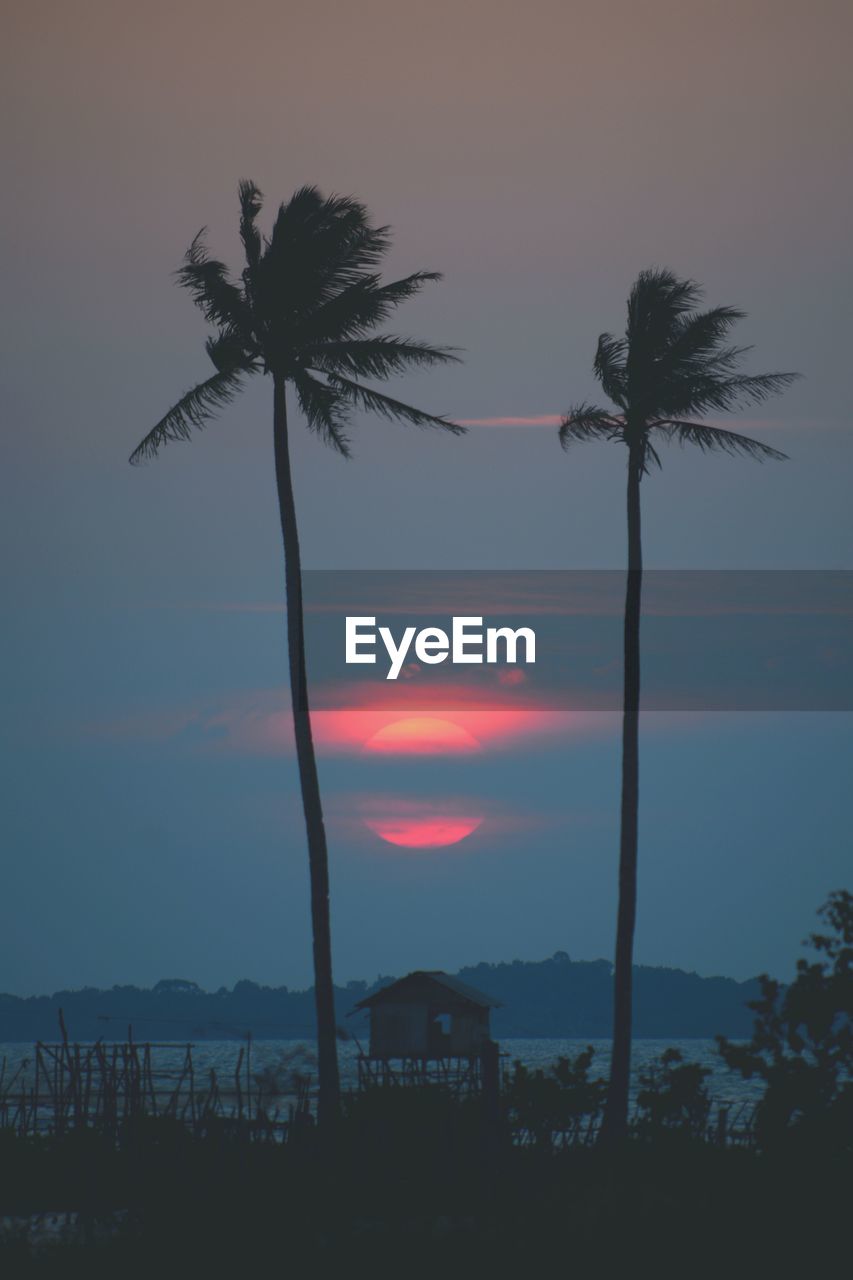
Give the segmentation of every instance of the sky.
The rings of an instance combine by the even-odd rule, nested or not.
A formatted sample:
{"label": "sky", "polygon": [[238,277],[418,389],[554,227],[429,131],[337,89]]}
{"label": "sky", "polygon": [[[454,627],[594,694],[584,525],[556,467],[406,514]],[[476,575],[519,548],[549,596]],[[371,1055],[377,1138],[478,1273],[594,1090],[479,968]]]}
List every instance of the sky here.
{"label": "sky", "polygon": [[[0,989],[21,993],[183,976],[213,987],[243,978],[302,987],[311,981],[306,858],[286,715],[282,565],[271,457],[271,386],[260,378],[204,434],[140,469],[127,466],[128,453],[181,392],[207,372],[203,320],[170,277],[194,233],[205,224],[215,251],[236,262],[236,184],[248,176],[267,194],[266,216],[303,182],[358,195],[395,234],[387,275],[434,268],[446,277],[399,313],[399,330],[463,348],[463,364],[408,377],[405,397],[473,425],[462,439],[359,418],[348,463],[300,428],[292,446],[304,561],[309,570],[618,570],[624,562],[624,457],[607,444],[561,453],[554,425],[567,405],[597,394],[590,364],[599,331],[623,327],[625,295],[640,268],[661,264],[703,282],[708,302],[741,305],[749,370],[799,370],[802,381],[732,425],[787,452],[790,461],[761,465],[671,448],[643,485],[645,562],[655,570],[851,570],[849,363],[851,336],[849,5],[828,0],[470,3],[147,3],[33,0],[8,6],[0,72],[2,151],[2,544],[4,893],[0,905]],[[329,817],[336,977],[342,980],[491,960],[610,956],[614,934],[619,746],[616,721],[604,712],[556,732],[476,737],[476,751],[390,752],[321,742],[320,768]],[[850,713],[707,711],[704,715],[650,710],[643,731],[638,961],[727,974],[788,973],[822,899],[849,879]],[[437,820],[476,827],[452,844],[418,849],[391,843],[379,832]],[[247,729],[273,723],[263,745]]]}

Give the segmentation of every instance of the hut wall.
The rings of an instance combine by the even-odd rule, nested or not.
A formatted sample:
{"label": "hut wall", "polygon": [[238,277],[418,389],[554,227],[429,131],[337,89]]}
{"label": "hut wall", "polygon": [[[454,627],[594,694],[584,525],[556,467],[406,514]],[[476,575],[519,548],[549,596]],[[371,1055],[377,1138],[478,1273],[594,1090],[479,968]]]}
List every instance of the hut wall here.
{"label": "hut wall", "polygon": [[373,1006],[370,1019],[370,1052],[372,1057],[425,1057],[428,1049],[427,1008],[422,1005],[386,1003]]}
{"label": "hut wall", "polygon": [[461,1056],[473,1056],[479,1054],[485,1041],[489,1040],[489,1010],[472,1009],[455,1013],[452,1019],[450,1031],[450,1054]]}

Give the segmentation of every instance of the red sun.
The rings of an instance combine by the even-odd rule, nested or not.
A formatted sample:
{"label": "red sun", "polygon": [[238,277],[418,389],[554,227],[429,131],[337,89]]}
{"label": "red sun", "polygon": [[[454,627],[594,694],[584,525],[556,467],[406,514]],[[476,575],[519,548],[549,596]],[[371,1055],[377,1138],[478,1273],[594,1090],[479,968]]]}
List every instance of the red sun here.
{"label": "red sun", "polygon": [[382,753],[401,754],[429,754],[462,753],[481,750],[481,744],[469,731],[449,720],[430,716],[413,716],[394,721],[382,727],[365,742],[365,750]]}
{"label": "red sun", "polygon": [[366,825],[388,843],[403,847],[420,849],[444,847],[459,843],[480,826],[483,820],[483,816],[467,817],[456,815],[443,817],[434,816],[400,816],[383,819],[364,819]]}

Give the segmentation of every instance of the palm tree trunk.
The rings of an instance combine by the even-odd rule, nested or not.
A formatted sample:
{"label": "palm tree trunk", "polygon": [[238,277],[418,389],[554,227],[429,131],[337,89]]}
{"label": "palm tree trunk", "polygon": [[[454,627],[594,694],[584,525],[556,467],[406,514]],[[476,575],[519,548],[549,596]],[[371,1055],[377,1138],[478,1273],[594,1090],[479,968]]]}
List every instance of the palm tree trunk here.
{"label": "palm tree trunk", "polygon": [[613,1044],[609,1086],[603,1133],[606,1140],[618,1141],[627,1135],[631,1053],[633,944],[636,914],[639,782],[638,746],[640,687],[640,633],[642,570],[640,503],[640,484],[642,473],[642,455],[637,446],[631,446],[629,453],[627,494],[628,562],[624,622],[624,674],[620,850],[617,927],[614,974]]}
{"label": "palm tree trunk", "polygon": [[322,1126],[337,1115],[339,1104],[339,1079],[332,971],[327,847],[309,710],[305,656],[301,564],[289,452],[285,380],[274,377],[274,434],[276,479],[285,557],[285,577],[290,683],[295,740],[308,845],[310,878],[319,1080],[318,1121]]}

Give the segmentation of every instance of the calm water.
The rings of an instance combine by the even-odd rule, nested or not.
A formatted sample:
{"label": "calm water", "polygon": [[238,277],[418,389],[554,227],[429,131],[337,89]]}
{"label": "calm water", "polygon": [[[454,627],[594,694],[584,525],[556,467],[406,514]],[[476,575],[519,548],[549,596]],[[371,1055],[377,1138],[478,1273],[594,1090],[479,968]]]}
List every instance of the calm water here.
{"label": "calm water", "polygon": [[[638,1089],[638,1074],[668,1047],[679,1048],[685,1061],[699,1063],[712,1071],[707,1087],[716,1103],[726,1105],[752,1104],[762,1095],[761,1082],[746,1081],[726,1068],[716,1052],[715,1042],[708,1040],[661,1040],[641,1039],[634,1042],[633,1062],[634,1092]],[[606,1075],[609,1067],[610,1041],[582,1039],[518,1039],[504,1039],[500,1044],[505,1070],[517,1058],[530,1068],[546,1068],[560,1056],[573,1057],[591,1043],[595,1051],[591,1075]],[[310,1041],[269,1040],[252,1042],[249,1069],[255,1079],[259,1074],[278,1079],[284,1095],[291,1093],[286,1084],[296,1072],[316,1079],[315,1046]],[[230,1092],[241,1048],[245,1049],[245,1041],[194,1041],[192,1052],[196,1081],[201,1084],[211,1069],[215,1070],[221,1089]],[[5,1058],[5,1087],[19,1070],[18,1083],[32,1079],[33,1044],[9,1043],[0,1046],[0,1063]],[[154,1067],[166,1077],[179,1072],[186,1052],[186,1043],[159,1047],[154,1052]],[[342,1083],[345,1088],[356,1085],[358,1047],[352,1041],[339,1044]],[[245,1081],[246,1065],[244,1056],[241,1077]]]}

